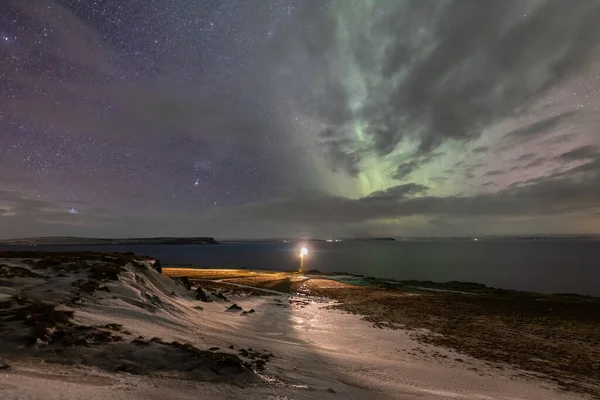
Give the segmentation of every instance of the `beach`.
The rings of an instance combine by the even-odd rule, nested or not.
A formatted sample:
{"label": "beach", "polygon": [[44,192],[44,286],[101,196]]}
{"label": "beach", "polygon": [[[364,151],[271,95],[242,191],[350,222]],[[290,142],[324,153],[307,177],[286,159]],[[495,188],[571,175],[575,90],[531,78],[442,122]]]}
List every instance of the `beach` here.
{"label": "beach", "polygon": [[[166,268],[152,258],[123,254],[75,253],[0,253],[0,329],[4,339],[1,344],[0,392],[3,398],[75,399],[79,398],[146,399],[162,398],[327,399],[577,399],[598,397],[599,382],[592,369],[586,374],[585,368],[597,368],[598,321],[571,314],[570,301],[583,302],[586,311],[598,309],[598,299],[578,297],[550,303],[545,326],[536,308],[527,308],[524,294],[508,293],[526,308],[513,307],[514,320],[497,311],[502,303],[482,305],[488,312],[478,312],[476,300],[464,301],[465,296],[490,299],[504,295],[478,286],[424,287],[389,281],[367,281],[361,277],[326,275],[316,273]],[[537,352],[536,330],[555,326],[561,327],[548,332],[547,344],[556,352]],[[504,333],[507,342],[502,345],[491,334],[514,324],[521,318],[523,323]],[[512,359],[501,356],[500,350],[515,352],[516,343],[524,348]],[[565,345],[578,361],[562,364]],[[531,336],[528,342],[511,338],[517,330]],[[542,361],[522,362],[528,352]],[[464,328],[452,333],[449,321]],[[551,300],[539,294],[533,304]],[[535,365],[557,363],[545,369]],[[480,335],[486,342],[474,340]]]}

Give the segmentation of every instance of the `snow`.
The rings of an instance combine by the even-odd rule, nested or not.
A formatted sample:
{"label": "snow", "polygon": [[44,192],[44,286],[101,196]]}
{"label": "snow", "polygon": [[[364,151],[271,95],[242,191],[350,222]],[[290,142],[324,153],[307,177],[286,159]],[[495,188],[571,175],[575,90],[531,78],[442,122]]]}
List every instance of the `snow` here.
{"label": "snow", "polygon": [[[6,356],[11,369],[0,372],[0,399],[11,399],[162,399],[210,398],[215,399],[466,399],[491,400],[548,399],[579,399],[578,395],[558,391],[547,383],[517,376],[520,372],[508,369],[499,370],[482,362],[448,350],[424,345],[414,341],[406,331],[374,328],[359,317],[326,308],[333,303],[319,298],[292,296],[272,291],[266,296],[228,295],[229,301],[202,302],[195,300],[195,294],[149,268],[128,265],[119,280],[107,283],[110,292],[98,292],[82,297],[82,305],[68,308],[74,310],[76,323],[88,326],[119,323],[134,336],[159,337],[165,341],[189,342],[198,348],[218,347],[223,351],[237,354],[237,350],[229,350],[230,345],[270,352],[274,355],[260,376],[261,384],[212,383],[166,376],[148,376],[109,372],[96,366],[50,364],[36,358],[20,358],[15,355]],[[0,287],[0,299],[15,294],[19,288],[39,300],[56,301],[67,296],[73,282],[80,278],[80,274],[72,273],[59,279],[14,278],[18,285]],[[165,356],[160,353],[149,348],[132,355],[150,360]],[[245,310],[254,309],[254,314],[224,312],[234,302]],[[0,264],[31,268],[20,260],[0,260]],[[435,352],[448,358],[430,356]]]}

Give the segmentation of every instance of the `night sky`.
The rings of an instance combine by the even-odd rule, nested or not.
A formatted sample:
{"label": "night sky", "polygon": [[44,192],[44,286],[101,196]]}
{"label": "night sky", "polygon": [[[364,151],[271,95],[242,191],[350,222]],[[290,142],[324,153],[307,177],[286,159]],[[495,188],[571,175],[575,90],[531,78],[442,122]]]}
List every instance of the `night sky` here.
{"label": "night sky", "polygon": [[600,2],[592,0],[454,0],[341,0],[335,1],[269,0],[2,0],[0,6],[0,237],[51,236],[214,236],[220,238],[392,235],[396,236],[600,232]]}

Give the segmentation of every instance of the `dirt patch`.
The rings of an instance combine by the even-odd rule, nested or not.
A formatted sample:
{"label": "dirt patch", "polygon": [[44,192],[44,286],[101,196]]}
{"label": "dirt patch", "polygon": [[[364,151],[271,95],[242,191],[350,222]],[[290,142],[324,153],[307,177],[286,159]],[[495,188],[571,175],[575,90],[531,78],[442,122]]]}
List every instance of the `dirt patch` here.
{"label": "dirt patch", "polygon": [[253,382],[257,381],[256,376],[252,371],[256,366],[250,362],[243,361],[236,354],[199,349],[188,343],[182,343],[177,341],[165,342],[159,338],[154,338],[147,340],[143,338],[137,338],[130,342],[117,344],[109,347],[97,357],[97,361],[86,360],[94,365],[113,372],[124,372],[141,375],[162,376],[168,376],[206,381],[222,381],[235,384]]}
{"label": "dirt patch", "polygon": [[13,266],[9,266],[4,264],[0,264],[0,277],[5,278],[16,278],[14,277],[23,278],[43,278],[43,275],[33,272],[28,269],[23,267]]}
{"label": "dirt patch", "polygon": [[37,347],[41,346],[55,348],[66,346],[79,346],[96,345],[119,341],[121,337],[114,335],[107,330],[77,325],[72,322],[74,311],[59,309],[57,304],[41,302],[21,297],[16,297],[8,301],[3,302],[0,312],[0,323],[7,327],[4,337],[3,345],[4,351],[9,352],[14,345],[24,345],[30,347]]}

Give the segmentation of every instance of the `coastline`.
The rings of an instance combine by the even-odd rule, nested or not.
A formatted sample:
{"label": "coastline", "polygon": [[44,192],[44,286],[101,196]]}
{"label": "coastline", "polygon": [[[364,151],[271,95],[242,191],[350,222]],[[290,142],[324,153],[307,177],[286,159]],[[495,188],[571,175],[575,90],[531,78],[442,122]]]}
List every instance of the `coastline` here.
{"label": "coastline", "polygon": [[[4,339],[0,344],[0,391],[4,399],[45,398],[51,389],[62,399],[98,398],[127,399],[208,397],[218,399],[315,399],[507,399],[583,399],[597,396],[597,382],[568,386],[565,376],[554,382],[545,374],[532,374],[500,360],[491,362],[449,345],[421,339],[431,336],[426,328],[409,324],[407,319],[388,322],[383,317],[401,315],[411,299],[424,298],[429,308],[431,299],[443,299],[449,294],[412,288],[377,287],[340,282],[340,277],[321,275],[307,277],[300,274],[244,270],[196,270],[198,275],[189,279],[171,279],[176,271],[161,267],[158,260],[130,253],[5,253],[0,255],[0,331]],[[423,319],[431,309],[411,309]],[[187,276],[192,269],[179,271]]]}

